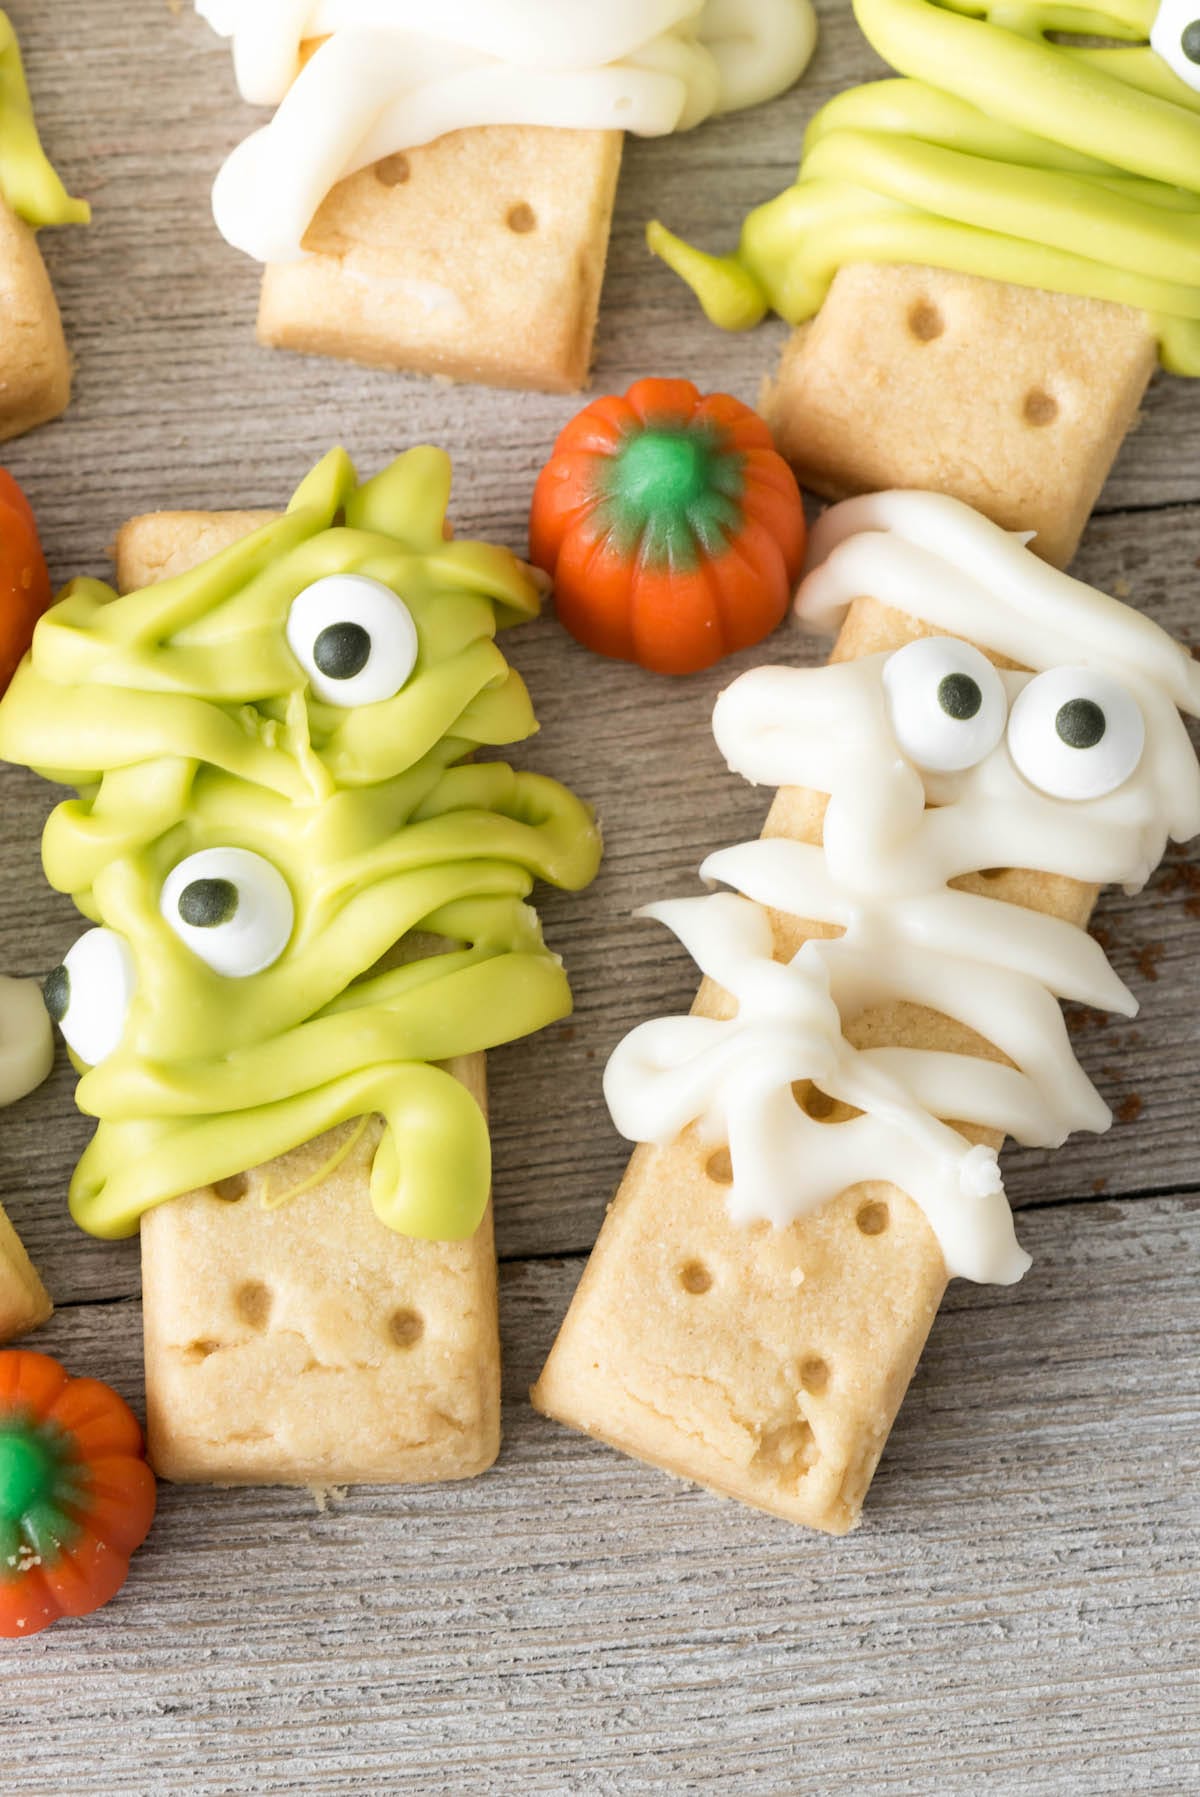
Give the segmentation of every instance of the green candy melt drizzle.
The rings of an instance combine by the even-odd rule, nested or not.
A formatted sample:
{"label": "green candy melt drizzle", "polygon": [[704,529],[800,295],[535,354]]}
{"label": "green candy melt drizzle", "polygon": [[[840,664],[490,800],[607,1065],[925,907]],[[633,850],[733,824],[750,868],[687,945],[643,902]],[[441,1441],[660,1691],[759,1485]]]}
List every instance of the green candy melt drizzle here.
{"label": "green candy melt drizzle", "polygon": [[[72,1214],[98,1236],[128,1235],[151,1205],[249,1169],[354,1118],[380,1112],[387,1124],[371,1170],[371,1199],[382,1222],[405,1233],[448,1240],[472,1234],[484,1212],[491,1178],[485,1118],[463,1084],[434,1064],[518,1038],[570,1012],[570,988],[526,899],[536,878],[575,891],[595,875],[601,846],[589,809],[552,779],[466,758],[479,748],[518,742],[537,730],[527,691],[494,642],[497,627],[536,615],[539,591],[511,553],[443,535],[451,467],[441,451],[417,448],[361,486],[344,451],[332,451],[300,487],[286,514],[192,571],[120,598],[99,581],[75,581],[45,617],[0,709],[0,754],[78,789],[49,818],[42,846],[47,876],[84,914],[125,938],[136,961],[136,991],[117,1051],[81,1075],[76,1100],[99,1124],[70,1185]],[[344,710],[319,702],[285,640],[291,601],[329,574],[368,575],[404,599],[418,634],[417,664],[393,698]],[[188,855],[218,846],[249,850],[273,863],[288,883],[296,910],[292,938],[278,961],[252,977],[224,978],[193,953],[161,914],[166,875]],[[219,929],[214,892],[192,895]]]}
{"label": "green candy melt drizzle", "polygon": [[33,227],[89,222],[91,210],[86,202],[70,197],[41,147],[16,35],[8,16],[0,10],[0,196],[14,213]]}
{"label": "green candy melt drizzle", "polygon": [[[1089,6],[1028,0],[855,0],[856,17],[872,45],[903,77],[853,89],[823,107],[810,124],[794,186],[748,215],[735,256],[711,257],[678,240],[656,221],[647,228],[649,246],[691,286],[711,320],[727,329],[749,328],[771,308],[795,325],[816,314],[839,267],[853,262],[914,263],[1129,305],[1148,312],[1158,335],[1163,364],[1175,372],[1200,376],[1200,96],[1172,72],[1146,41],[1157,10],[1155,0],[1100,0]],[[1049,33],[1116,39],[1108,48],[1050,39]]]}

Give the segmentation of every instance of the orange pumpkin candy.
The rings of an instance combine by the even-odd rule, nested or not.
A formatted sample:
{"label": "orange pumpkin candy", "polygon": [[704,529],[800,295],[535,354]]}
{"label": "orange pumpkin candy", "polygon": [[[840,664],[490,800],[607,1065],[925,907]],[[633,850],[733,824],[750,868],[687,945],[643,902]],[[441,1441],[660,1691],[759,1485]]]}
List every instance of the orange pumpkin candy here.
{"label": "orange pumpkin candy", "polygon": [[32,510],[20,486],[6,470],[0,468],[0,696],[4,693],[22,657],[28,649],[37,620],[49,606],[52,597],[49,577]]}
{"label": "orange pumpkin candy", "polygon": [[32,1350],[0,1351],[0,1637],[19,1638],[39,1632],[63,1616],[85,1616],[110,1600],[126,1580],[130,1557],[149,1531],[156,1505],[155,1479],[145,1460],[141,1428],[122,1399],[107,1386],[93,1379],[72,1379],[57,1361]]}
{"label": "orange pumpkin candy", "polygon": [[775,450],[766,423],[729,394],[702,396],[690,382],[643,378],[623,398],[608,396],[592,402],[565,427],[536,483],[530,518],[531,559],[553,579],[557,616],[591,650],[665,673],[692,673],[761,640],[783,620],[803,559],[807,533],[800,493],[791,470]]}

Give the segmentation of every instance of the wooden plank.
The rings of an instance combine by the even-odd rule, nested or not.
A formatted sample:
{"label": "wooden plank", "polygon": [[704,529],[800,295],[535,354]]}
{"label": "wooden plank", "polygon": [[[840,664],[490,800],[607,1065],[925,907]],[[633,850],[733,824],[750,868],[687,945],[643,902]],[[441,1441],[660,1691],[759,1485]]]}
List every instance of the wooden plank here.
{"label": "wooden plank", "polygon": [[[251,1791],[554,1792],[918,1793],[957,1797],[980,1789],[1030,1797],[1185,1790],[1198,1736],[1194,1696],[1200,1625],[1194,1542],[1200,1519],[1194,1366],[1200,1343],[1200,1205],[1189,1198],[1057,1207],[1029,1214],[1022,1227],[1036,1263],[1023,1285],[1001,1292],[955,1285],[885,1456],[862,1529],[836,1544],[720,1501],[535,1418],[524,1398],[579,1270],[577,1261],[509,1267],[501,1291],[506,1354],[506,1442],[497,1471],[465,1487],[355,1491],[320,1516],[306,1493],[163,1490],[161,1514],[122,1599],[91,1623],[60,1627],[27,1652],[5,1654],[0,1786],[33,1797],[130,1789],[143,1793]],[[45,1343],[135,1393],[140,1377],[136,1305],[79,1307],[56,1317]]]}
{"label": "wooden plank", "polygon": [[[603,1111],[598,1074],[614,1041],[641,1018],[691,1002],[695,969],[663,933],[630,917],[646,899],[690,891],[704,853],[757,832],[768,799],[724,772],[708,731],[712,697],[741,665],[823,653],[790,632],[710,675],[671,684],[585,655],[548,619],[507,639],[544,722],[520,760],[569,780],[599,805],[610,850],[598,885],[581,899],[543,895],[548,934],[569,959],[580,1008],[565,1026],[492,1056],[507,1388],[506,1443],[497,1471],[461,1489],[358,1492],[322,1517],[304,1493],[165,1489],[161,1516],[124,1599],[99,1618],[1,1652],[0,1789],[32,1797],[139,1792],[543,1792],[920,1793],[1053,1797],[1183,1791],[1197,1782],[1196,1670],[1200,1655],[1196,1368],[1200,1161],[1195,1146],[1200,879],[1182,856],[1137,900],[1109,894],[1097,921],[1147,1011],[1134,1023],[1080,1022],[1083,1060],[1128,1121],[1056,1154],[1010,1154],[1008,1176],[1037,1265],[1011,1292],[953,1287],[875,1484],[864,1530],[833,1545],[674,1483],[532,1416],[523,1394],[548,1349],[582,1264],[512,1258],[585,1250],[627,1158]],[[220,242],[208,213],[211,174],[255,116],[236,101],[228,54],[186,4],[11,0],[49,148],[97,213],[93,229],[43,235],[78,370],[67,418],[4,450],[37,503],[55,576],[105,571],[104,550],[127,515],[157,506],[277,505],[320,452],[339,439],[369,468],[415,439],[442,442],[456,458],[458,528],[520,546],[533,475],[573,401],[447,386],[261,351],[252,338],[259,271]],[[824,38],[811,74],[792,96],[675,141],[628,145],[599,332],[598,387],[611,390],[648,371],[687,373],[752,400],[786,333],[777,323],[740,338],[715,332],[641,240],[651,214],[716,249],[731,245],[744,212],[790,179],[806,118],[836,90],[879,71],[844,0],[819,0]],[[43,1344],[138,1396],[141,1358],[136,1244],[90,1244],[66,1218],[65,1181],[87,1133],[62,1060],[50,1085],[0,1118],[0,1190],[61,1304]],[[1160,377],[1106,491],[1077,566],[1193,639],[1200,534],[1200,412],[1194,386]],[[0,768],[0,968],[44,973],[79,929],[71,907],[41,885],[36,838],[51,795],[34,777]]]}

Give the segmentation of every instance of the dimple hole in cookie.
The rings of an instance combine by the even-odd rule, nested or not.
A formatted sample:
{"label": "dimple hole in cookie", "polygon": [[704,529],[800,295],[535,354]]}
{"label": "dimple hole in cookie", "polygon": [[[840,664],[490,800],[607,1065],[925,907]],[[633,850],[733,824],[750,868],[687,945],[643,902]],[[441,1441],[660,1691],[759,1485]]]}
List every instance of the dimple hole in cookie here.
{"label": "dimple hole in cookie", "polygon": [[813,1121],[825,1124],[837,1124],[849,1121],[863,1113],[845,1102],[833,1098],[809,1081],[801,1080],[792,1083],[792,1094],[797,1105]]}
{"label": "dimple hole in cookie", "polygon": [[376,179],[383,185],[390,188],[406,183],[411,177],[411,166],[407,155],[398,152],[385,157],[376,164],[374,170]]}
{"label": "dimple hole in cookie", "polygon": [[184,1351],[184,1355],[187,1360],[193,1362],[202,1362],[218,1351],[221,1345],[218,1341],[210,1339],[199,1339],[190,1343]]}
{"label": "dimple hole in cookie", "polygon": [[679,1284],[684,1291],[693,1296],[703,1295],[711,1289],[713,1283],[712,1274],[706,1266],[698,1260],[693,1259],[685,1263],[679,1270]]}
{"label": "dimple hole in cookie", "polygon": [[511,206],[506,216],[506,224],[511,231],[517,234],[528,234],[533,232],[537,225],[537,217],[532,207],[526,202],[520,202]]}
{"label": "dimple hole in cookie", "polygon": [[1051,395],[1040,388],[1032,388],[1026,394],[1023,402],[1022,413],[1025,422],[1033,428],[1046,428],[1057,419],[1059,412],[1059,402]]}
{"label": "dimple hole in cookie", "polygon": [[940,309],[930,301],[921,300],[916,302],[910,307],[907,317],[908,330],[914,339],[922,343],[933,342],[945,332],[945,319]]}
{"label": "dimple hole in cookie", "polygon": [[797,1488],[818,1460],[818,1452],[812,1427],[806,1419],[799,1416],[796,1420],[781,1424],[763,1433],[751,1464],[755,1470],[773,1472],[780,1486]]}
{"label": "dimple hole in cookie", "polygon": [[819,1355],[813,1354],[805,1358],[800,1369],[800,1381],[805,1391],[813,1395],[819,1395],[825,1392],[830,1382],[830,1369],[827,1362]]}
{"label": "dimple hole in cookie", "polygon": [[389,1338],[396,1347],[403,1349],[411,1349],[419,1342],[424,1332],[424,1320],[418,1312],[410,1307],[399,1307],[390,1314],[387,1325]]}
{"label": "dimple hole in cookie", "polygon": [[887,1230],[890,1220],[889,1207],[884,1201],[870,1200],[859,1206],[855,1219],[857,1227],[862,1234],[868,1236],[879,1236]]}
{"label": "dimple hole in cookie", "polygon": [[248,1173],[240,1173],[215,1182],[211,1188],[214,1197],[224,1202],[237,1202],[246,1196],[250,1188],[250,1181]]}
{"label": "dimple hole in cookie", "polygon": [[733,1175],[731,1156],[728,1147],[720,1147],[708,1159],[705,1169],[707,1177],[714,1183],[727,1185],[732,1183]]}
{"label": "dimple hole in cookie", "polygon": [[234,1295],[234,1307],[241,1320],[250,1327],[260,1331],[266,1329],[272,1308],[272,1295],[268,1287],[260,1281],[247,1281],[238,1287]]}

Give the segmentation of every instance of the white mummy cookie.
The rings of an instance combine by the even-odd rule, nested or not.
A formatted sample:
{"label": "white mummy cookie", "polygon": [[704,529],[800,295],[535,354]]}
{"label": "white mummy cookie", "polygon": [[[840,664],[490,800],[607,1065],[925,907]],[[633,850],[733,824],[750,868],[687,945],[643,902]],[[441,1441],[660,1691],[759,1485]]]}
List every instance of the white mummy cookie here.
{"label": "white mummy cookie", "polygon": [[[817,669],[763,668],[744,675],[718,698],[713,733],[730,767],[752,781],[828,793],[822,846],[768,838],[710,855],[701,875],[737,890],[650,907],[739,1005],[730,1021],[693,1016],[656,1020],[633,1031],[611,1056],[604,1088],[617,1127],[631,1139],[666,1144],[694,1123],[705,1143],[729,1145],[733,1174],[728,1203],[735,1218],[785,1224],[863,1180],[889,1179],[924,1209],[953,1275],[1009,1284],[1030,1264],[1017,1243],[995,1155],[938,1119],[966,1118],[1033,1145],[1059,1145],[1073,1129],[1105,1130],[1111,1115],[1074,1057],[1057,1000],[1068,999],[1133,1015],[1137,1004],[1088,933],[1057,918],[949,886],[958,877],[1003,865],[1140,889],[1172,840],[1200,832],[1200,770],[1179,711],[1200,715],[1200,665],[1146,617],[1039,561],[1019,539],[945,496],[898,492],[846,501],[819,520],[796,610],[814,628],[834,628],[856,595],[867,594],[939,632],[896,651]],[[865,1008],[891,999],[927,1006],[976,1030],[1012,1063],[909,1047],[854,1049],[844,1029]],[[841,928],[836,938],[807,941],[788,965],[774,961],[767,907]],[[794,1102],[791,1085],[805,1079],[863,1114],[832,1128],[812,1119]],[[1032,671],[997,671],[978,648]]]}
{"label": "white mummy cookie", "polygon": [[339,179],[383,158],[463,128],[494,124],[625,130],[649,136],[690,129],[711,115],[754,105],[792,85],[806,66],[815,44],[816,24],[810,0],[525,0],[323,0],[196,0],[197,9],[232,45],[239,89],[246,101],[278,107],[273,120],[236,147],[219,174],[212,196],[216,223],[229,242],[265,262],[298,259],[303,235],[321,201]]}

